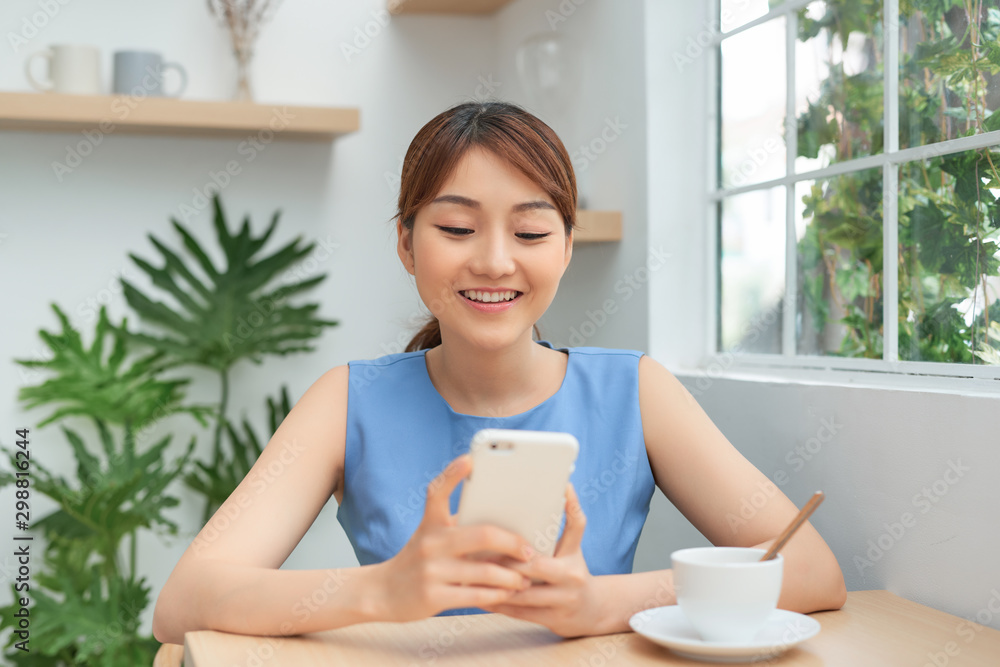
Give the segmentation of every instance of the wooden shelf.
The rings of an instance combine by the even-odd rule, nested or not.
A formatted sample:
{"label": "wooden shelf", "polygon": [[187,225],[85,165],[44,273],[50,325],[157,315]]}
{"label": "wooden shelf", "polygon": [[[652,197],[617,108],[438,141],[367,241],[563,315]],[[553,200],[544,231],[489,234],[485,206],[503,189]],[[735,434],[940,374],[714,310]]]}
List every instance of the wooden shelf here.
{"label": "wooden shelf", "polygon": [[97,96],[44,93],[0,93],[0,130],[71,131],[98,130],[104,133],[123,133],[218,136],[242,136],[272,129],[275,139],[325,141],[359,130],[359,110],[355,108],[310,107],[223,101],[201,101],[156,97],[137,99],[127,96]]}
{"label": "wooden shelf", "polygon": [[622,240],[622,213],[618,211],[577,210],[577,223],[578,227],[575,231],[575,242],[605,242]]}
{"label": "wooden shelf", "polygon": [[390,14],[457,14],[486,15],[491,14],[511,2],[511,0],[388,0],[387,4]]}

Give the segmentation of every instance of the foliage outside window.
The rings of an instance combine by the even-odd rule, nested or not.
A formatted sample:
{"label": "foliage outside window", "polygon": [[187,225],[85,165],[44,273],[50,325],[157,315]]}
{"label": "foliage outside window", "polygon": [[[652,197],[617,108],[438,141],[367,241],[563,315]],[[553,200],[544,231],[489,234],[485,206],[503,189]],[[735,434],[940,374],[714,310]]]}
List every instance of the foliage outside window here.
{"label": "foliage outside window", "polygon": [[912,361],[972,365],[1000,365],[1000,115],[1000,6],[989,0],[863,0],[791,1],[721,0],[719,52],[720,92],[717,189],[713,194],[719,213],[720,349],[756,353],[883,360],[868,368],[889,370]]}

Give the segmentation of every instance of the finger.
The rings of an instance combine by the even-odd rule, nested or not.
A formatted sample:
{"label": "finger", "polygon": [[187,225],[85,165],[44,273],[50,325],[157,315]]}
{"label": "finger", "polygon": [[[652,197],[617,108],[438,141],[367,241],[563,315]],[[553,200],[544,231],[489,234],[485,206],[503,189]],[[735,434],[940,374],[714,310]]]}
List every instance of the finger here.
{"label": "finger", "polygon": [[553,586],[566,585],[572,585],[575,580],[571,565],[567,560],[553,557],[539,557],[527,562],[511,562],[504,566],[541,585],[549,584]]}
{"label": "finger", "polygon": [[586,524],[586,517],[579,502],[578,497],[571,483],[567,483],[567,499],[565,508],[566,520],[563,533],[556,547],[554,556],[559,557],[579,550]]}
{"label": "finger", "polygon": [[534,585],[524,590],[516,592],[503,603],[506,607],[527,608],[565,608],[568,603],[568,595],[565,589],[556,586],[538,585]]}
{"label": "finger", "polygon": [[443,586],[436,595],[436,599],[441,600],[444,609],[451,609],[465,607],[478,607],[484,609],[505,603],[517,592],[504,588],[468,586]]}
{"label": "finger", "polygon": [[448,524],[451,519],[449,499],[459,482],[469,474],[472,465],[470,456],[466,454],[458,457],[449,463],[445,469],[428,484],[424,520],[440,524]]}
{"label": "finger", "polygon": [[494,561],[514,560],[518,562],[524,562],[534,556],[533,550],[524,538],[513,532],[496,526],[485,525],[461,526],[455,527],[452,531],[452,542],[451,547],[457,555],[471,556],[485,562]]}
{"label": "finger", "polygon": [[470,561],[465,559],[453,559],[444,564],[446,575],[442,577],[449,584],[465,586],[486,587],[496,587],[519,591],[526,589],[530,584],[529,579],[523,575],[510,569],[490,563]]}

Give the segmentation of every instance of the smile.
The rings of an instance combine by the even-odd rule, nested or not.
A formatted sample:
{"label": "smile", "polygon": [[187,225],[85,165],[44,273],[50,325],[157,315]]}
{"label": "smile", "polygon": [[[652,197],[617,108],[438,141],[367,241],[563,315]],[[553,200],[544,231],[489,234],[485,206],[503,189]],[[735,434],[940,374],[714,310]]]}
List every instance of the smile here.
{"label": "smile", "polygon": [[507,302],[511,301],[519,296],[521,292],[511,290],[494,292],[470,290],[459,292],[468,300],[480,303],[490,303]]}
{"label": "smile", "polygon": [[484,313],[499,313],[514,307],[518,302],[523,293],[518,291],[510,290],[489,291],[471,290],[464,290],[459,293],[464,297],[463,302],[472,308]]}

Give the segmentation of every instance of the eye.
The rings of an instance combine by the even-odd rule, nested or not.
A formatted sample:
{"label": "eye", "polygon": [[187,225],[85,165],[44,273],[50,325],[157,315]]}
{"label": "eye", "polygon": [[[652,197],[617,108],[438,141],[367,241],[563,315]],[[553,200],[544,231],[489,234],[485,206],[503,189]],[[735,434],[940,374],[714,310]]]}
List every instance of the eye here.
{"label": "eye", "polygon": [[545,233],[518,233],[514,235],[524,240],[538,240],[546,237],[552,234],[550,231]]}
{"label": "eye", "polygon": [[459,236],[466,236],[473,233],[474,230],[466,228],[437,225],[436,226],[437,228],[448,234]]}

